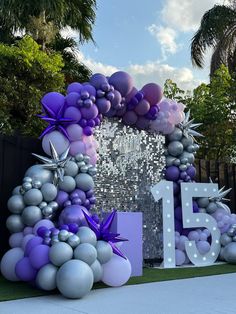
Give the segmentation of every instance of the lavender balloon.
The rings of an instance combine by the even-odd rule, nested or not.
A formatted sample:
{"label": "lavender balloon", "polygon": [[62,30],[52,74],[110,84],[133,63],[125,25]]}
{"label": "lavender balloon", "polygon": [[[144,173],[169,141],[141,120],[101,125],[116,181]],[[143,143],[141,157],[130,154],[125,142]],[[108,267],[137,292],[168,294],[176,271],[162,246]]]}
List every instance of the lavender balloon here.
{"label": "lavender balloon", "polygon": [[65,224],[75,223],[79,226],[87,226],[87,223],[83,213],[83,211],[90,216],[90,214],[85,207],[78,205],[69,205],[71,206],[67,206],[61,213],[59,217],[59,223],[60,225]]}

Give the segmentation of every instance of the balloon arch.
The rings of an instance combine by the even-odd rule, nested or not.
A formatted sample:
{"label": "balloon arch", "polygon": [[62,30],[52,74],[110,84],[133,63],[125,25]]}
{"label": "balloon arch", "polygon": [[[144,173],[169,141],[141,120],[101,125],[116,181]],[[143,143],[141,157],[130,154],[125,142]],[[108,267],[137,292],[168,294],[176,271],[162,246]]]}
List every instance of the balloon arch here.
{"label": "balloon arch", "polygon": [[[126,125],[152,133],[164,134],[166,139],[165,150],[166,166],[164,174],[165,179],[172,182],[173,186],[165,185],[166,189],[172,189],[172,203],[167,197],[167,202],[170,206],[163,205],[164,213],[173,205],[174,220],[174,230],[166,230],[174,235],[174,258],[176,266],[190,263],[191,258],[185,243],[194,243],[203,260],[210,251],[215,260],[220,253],[220,258],[229,262],[236,262],[236,218],[222,202],[228,191],[218,190],[211,196],[195,197],[190,212],[201,214],[214,219],[216,226],[212,229],[220,232],[216,253],[212,254],[213,237],[208,228],[194,227],[188,229],[182,219],[185,214],[181,201],[181,189],[194,181],[196,170],[193,164],[195,155],[199,147],[195,142],[195,137],[202,136],[195,129],[201,124],[195,124],[188,113],[184,114],[184,105],[164,98],[161,87],[153,83],[147,84],[139,92],[134,86],[133,80],[129,74],[119,71],[108,77],[101,74],[94,74],[88,83],[73,83],[68,86],[66,96],[56,92],[47,93],[41,100],[43,113],[39,117],[49,124],[41,135],[43,150],[49,157],[35,155],[41,163],[31,167],[26,171],[22,184],[14,189],[8,203],[8,208],[11,213],[6,223],[11,235],[9,239],[10,249],[3,257],[1,263],[1,272],[8,280],[29,282],[44,290],[52,290],[56,288],[67,298],[80,298],[90,291],[94,282],[101,281],[111,286],[119,286],[127,282],[131,274],[131,265],[120,249],[119,242],[128,240],[110,230],[116,211],[113,211],[101,219],[90,211],[96,202],[93,177],[96,175],[97,143],[93,135],[95,127],[100,126],[103,117],[120,119]],[[152,191],[159,193],[160,186]],[[166,194],[162,193],[163,203]]]}

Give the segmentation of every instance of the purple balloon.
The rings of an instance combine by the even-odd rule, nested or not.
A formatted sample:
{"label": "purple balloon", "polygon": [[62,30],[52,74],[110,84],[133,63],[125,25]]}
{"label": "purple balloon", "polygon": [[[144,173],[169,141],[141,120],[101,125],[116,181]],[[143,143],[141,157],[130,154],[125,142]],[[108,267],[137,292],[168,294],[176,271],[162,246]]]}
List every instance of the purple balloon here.
{"label": "purple balloon", "polygon": [[193,201],[193,212],[195,213],[199,212],[199,208],[197,202],[195,201]]}
{"label": "purple balloon", "polygon": [[194,166],[190,165],[187,169],[186,171],[188,175],[191,179],[195,179],[194,178],[196,175],[196,168]]}
{"label": "purple balloon", "polygon": [[42,237],[43,239],[46,233],[47,233],[49,229],[43,226],[42,226],[38,228],[37,231],[38,236]]}
{"label": "purple balloon", "polygon": [[94,86],[97,90],[98,89],[100,88],[102,84],[104,84],[108,83],[107,78],[103,75],[99,73],[95,73],[90,79],[90,84]]}
{"label": "purple balloon", "polygon": [[175,208],[174,212],[175,218],[179,220],[180,221],[182,221],[182,208],[179,206]]}
{"label": "purple balloon", "polygon": [[83,133],[87,136],[91,136],[93,133],[93,129],[89,126],[87,126],[83,129]]}
{"label": "purple balloon", "polygon": [[50,249],[48,245],[40,244],[32,249],[29,255],[29,259],[31,264],[35,269],[39,269],[50,262],[49,257],[49,249]]}
{"label": "purple balloon", "polygon": [[109,83],[114,86],[114,88],[120,92],[123,97],[124,97],[130,93],[133,87],[134,83],[132,77],[127,73],[123,71],[118,71],[111,75],[111,76],[109,79]]}
{"label": "purple balloon", "polygon": [[199,250],[200,254],[207,254],[205,253],[209,252],[210,248],[210,244],[206,241],[200,241],[196,243],[197,249]]}
{"label": "purple balloon", "polygon": [[104,97],[102,98],[97,99],[96,104],[98,108],[99,112],[99,113],[104,114],[108,112],[110,110],[111,106],[111,102]]}
{"label": "purple balloon", "polygon": [[178,181],[180,173],[179,168],[175,166],[170,166],[169,168],[168,166],[165,172],[165,176],[166,180],[173,181]]}
{"label": "purple balloon", "polygon": [[67,88],[67,94],[74,92],[79,93],[80,93],[81,90],[83,86],[81,86],[83,85],[77,82],[75,82],[70,84],[69,84]]}
{"label": "purple balloon", "polygon": [[71,205],[64,208],[59,217],[59,224],[66,224],[75,223],[79,226],[87,226],[87,223],[83,213],[83,211],[89,215],[90,217],[90,214],[85,207],[78,205]]}
{"label": "purple balloon", "polygon": [[59,229],[61,230],[65,230],[69,231],[69,226],[66,224],[64,224],[60,226]]}
{"label": "purple balloon", "polygon": [[123,119],[123,123],[127,125],[134,125],[137,121],[138,118],[136,113],[132,111],[128,111],[124,114]]}
{"label": "purple balloon", "polygon": [[17,263],[15,269],[16,274],[18,278],[22,281],[31,281],[35,279],[37,272],[37,270],[33,268],[28,257],[24,257],[19,261]]}
{"label": "purple balloon", "polygon": [[177,249],[178,249],[182,251],[186,250],[185,249],[185,244],[187,240],[188,242],[188,238],[184,235],[181,235],[179,239],[179,244],[178,242]]}
{"label": "purple balloon", "polygon": [[138,117],[137,122],[136,120],[135,126],[139,129],[144,130],[148,129],[150,122],[149,120],[144,117]]}
{"label": "purple balloon", "polygon": [[96,105],[95,104],[93,105],[92,106],[88,108],[84,108],[86,107],[81,108],[81,113],[83,118],[88,119],[94,119],[98,114],[98,109]]}
{"label": "purple balloon", "polygon": [[41,102],[42,104],[47,106],[50,109],[56,114],[59,112],[60,108],[64,105],[65,98],[66,97],[61,94],[57,92],[52,92],[45,94],[41,100]]}
{"label": "purple balloon", "polygon": [[144,114],[145,116],[146,112],[147,114],[150,108],[150,105],[148,101],[146,99],[142,99],[137,105],[135,108],[135,112],[139,115],[143,116]]}
{"label": "purple balloon", "polygon": [[183,228],[182,222],[176,219],[175,220],[175,231],[178,231],[180,234],[182,232]]}
{"label": "purple balloon", "polygon": [[85,192],[79,189],[75,189],[74,192],[77,193],[79,198],[80,198],[82,202],[85,202],[86,198],[86,196]]}
{"label": "purple balloon", "polygon": [[162,88],[157,84],[153,83],[149,83],[144,86],[141,91],[145,94],[144,95],[145,99],[149,102],[151,106],[154,105],[155,105],[161,101],[163,95]]}
{"label": "purple balloon", "polygon": [[79,121],[80,121],[81,117],[81,113],[79,109],[75,107],[71,106],[66,109],[64,114],[64,118],[66,118],[73,119],[71,120],[75,123]]}
{"label": "purple balloon", "polygon": [[69,231],[73,233],[77,233],[79,228],[78,229],[78,225],[74,223],[72,223],[68,225],[69,229]]}
{"label": "purple balloon", "polygon": [[69,152],[71,156],[75,156],[79,153],[85,154],[86,149],[85,144],[81,141],[75,141],[70,144],[70,148]]}
{"label": "purple balloon", "polygon": [[122,97],[119,91],[115,90],[114,91],[114,97],[111,101],[112,108],[115,108],[115,110],[117,106],[120,105],[121,101],[122,101]]}
{"label": "purple balloon", "polygon": [[185,253],[182,251],[178,249],[176,249],[175,252],[176,265],[179,266],[183,265],[185,261],[186,257]]}
{"label": "purple balloon", "polygon": [[67,129],[68,136],[70,141],[77,141],[81,139],[83,134],[83,129],[77,124],[72,124],[68,126]]}
{"label": "purple balloon", "polygon": [[51,220],[47,219],[43,219],[41,220],[35,224],[34,229],[33,227],[33,232],[36,236],[37,235],[37,231],[39,227],[43,226],[49,229],[54,227],[54,223]]}
{"label": "purple balloon", "polygon": [[83,85],[83,86],[81,90],[81,95],[84,91],[89,92],[87,93],[91,96],[96,96],[96,89],[93,87],[95,86],[93,86],[88,83],[89,84]]}
{"label": "purple balloon", "polygon": [[128,103],[131,101],[138,92],[137,88],[133,87],[131,91],[125,96],[125,102]]}
{"label": "purple balloon", "polygon": [[41,244],[42,244],[43,240],[42,237],[36,236],[35,237],[28,241],[28,242],[25,249],[25,256],[29,256],[30,253],[32,249]]}
{"label": "purple balloon", "polygon": [[28,241],[29,241],[35,236],[33,234],[29,234],[25,236],[24,237],[21,244],[23,250],[25,250],[26,244],[27,246]]}
{"label": "purple balloon", "polygon": [[199,241],[200,236],[198,232],[193,230],[194,231],[190,231],[188,235],[188,239],[192,241]]}
{"label": "purple balloon", "polygon": [[178,195],[180,191],[180,187],[178,183],[174,182],[173,183],[174,195]]}
{"label": "purple balloon", "polygon": [[73,92],[69,93],[67,96],[66,94],[65,100],[68,107],[71,106],[77,107],[77,103],[80,97],[80,95],[76,92]]}
{"label": "purple balloon", "polygon": [[60,208],[62,207],[64,202],[66,202],[69,198],[69,197],[68,193],[67,193],[63,191],[59,191],[55,200],[58,204]]}

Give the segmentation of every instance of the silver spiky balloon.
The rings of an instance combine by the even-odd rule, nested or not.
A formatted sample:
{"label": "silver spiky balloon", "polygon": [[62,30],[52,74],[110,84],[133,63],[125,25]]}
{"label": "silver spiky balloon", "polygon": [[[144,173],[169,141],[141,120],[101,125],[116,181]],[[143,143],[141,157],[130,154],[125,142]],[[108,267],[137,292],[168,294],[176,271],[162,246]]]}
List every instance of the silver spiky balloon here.
{"label": "silver spiky balloon", "polygon": [[191,119],[190,121],[190,109],[185,115],[185,117],[183,121],[177,126],[182,130],[183,134],[186,138],[191,137],[194,139],[194,137],[203,137],[203,135],[196,131],[194,130],[203,124],[201,123],[193,123],[194,121],[194,119]]}
{"label": "silver spiky balloon", "polygon": [[49,141],[50,145],[51,154],[52,158],[51,159],[47,157],[42,156],[33,153],[34,156],[44,163],[42,166],[46,169],[53,171],[53,181],[54,185],[58,185],[60,179],[63,182],[64,170],[66,164],[71,158],[72,157],[68,156],[69,150],[69,148],[63,153],[59,156],[54,146],[51,141]]}
{"label": "silver spiky balloon", "polygon": [[[230,201],[231,200],[224,197],[233,189],[231,188],[224,190],[225,188],[225,186],[224,186],[218,190],[218,195],[213,197],[208,198],[210,199],[210,200],[215,202],[218,206],[224,209],[229,213],[231,213],[231,211],[229,207],[225,204],[222,202],[226,201]],[[213,183],[212,179],[210,177],[210,183]]]}

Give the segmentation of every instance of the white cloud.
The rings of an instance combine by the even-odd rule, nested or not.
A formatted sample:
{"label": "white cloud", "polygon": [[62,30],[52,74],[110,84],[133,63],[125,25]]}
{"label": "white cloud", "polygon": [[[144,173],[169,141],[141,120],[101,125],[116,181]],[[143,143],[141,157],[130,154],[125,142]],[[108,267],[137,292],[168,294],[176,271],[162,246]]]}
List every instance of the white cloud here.
{"label": "white cloud", "polygon": [[163,86],[166,79],[170,79],[177,83],[179,87],[185,90],[191,90],[200,84],[202,81],[194,78],[193,72],[189,68],[185,67],[179,68],[173,67],[165,63],[161,63],[160,61],[151,61],[144,64],[134,64],[122,69],[119,69],[114,66],[101,63],[94,60],[90,58],[86,58],[83,53],[78,52],[78,59],[88,66],[92,70],[93,74],[98,72],[108,76],[115,72],[119,70],[123,70],[128,72],[134,79],[136,88],[140,88],[144,85],[150,82],[155,82]]}
{"label": "white cloud", "polygon": [[194,31],[199,27],[200,21],[204,13],[211,8],[216,4],[222,4],[226,1],[222,0],[166,0],[161,13],[162,20],[165,21],[166,24],[175,29],[183,32]]}
{"label": "white cloud", "polygon": [[166,53],[168,53],[175,54],[177,51],[179,47],[175,41],[177,34],[175,30],[169,27],[158,26],[155,24],[153,24],[148,27],[148,32],[149,30],[150,34],[154,36],[160,44],[163,56],[164,57],[166,57]]}

